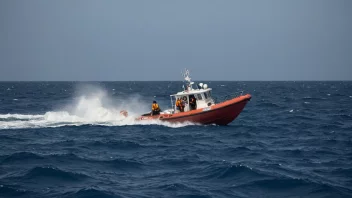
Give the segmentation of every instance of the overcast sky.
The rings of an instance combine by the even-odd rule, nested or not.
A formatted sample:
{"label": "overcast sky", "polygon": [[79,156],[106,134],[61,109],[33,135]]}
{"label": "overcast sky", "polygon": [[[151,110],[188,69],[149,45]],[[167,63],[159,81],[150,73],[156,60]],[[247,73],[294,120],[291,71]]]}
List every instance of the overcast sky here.
{"label": "overcast sky", "polygon": [[0,0],[0,80],[99,80],[117,81],[124,80],[181,80],[180,70],[186,67],[191,69],[193,80],[352,80],[352,0],[259,0],[255,1],[239,0],[179,0],[175,1],[157,0],[60,0],[53,1],[42,0]]}

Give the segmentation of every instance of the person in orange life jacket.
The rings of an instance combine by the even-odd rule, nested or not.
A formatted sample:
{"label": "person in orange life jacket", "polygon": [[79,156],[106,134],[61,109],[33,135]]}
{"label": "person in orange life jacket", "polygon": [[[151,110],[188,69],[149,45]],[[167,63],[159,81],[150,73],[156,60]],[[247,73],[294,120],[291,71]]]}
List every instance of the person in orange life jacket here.
{"label": "person in orange life jacket", "polygon": [[153,101],[152,108],[152,115],[159,115],[160,113],[160,108],[156,101]]}
{"label": "person in orange life jacket", "polygon": [[176,102],[176,106],[177,108],[180,112],[184,112],[184,105],[183,105],[181,100],[179,97]]}
{"label": "person in orange life jacket", "polygon": [[189,101],[191,109],[191,110],[195,110],[196,108],[196,99],[193,95],[193,97],[190,97],[190,103]]}

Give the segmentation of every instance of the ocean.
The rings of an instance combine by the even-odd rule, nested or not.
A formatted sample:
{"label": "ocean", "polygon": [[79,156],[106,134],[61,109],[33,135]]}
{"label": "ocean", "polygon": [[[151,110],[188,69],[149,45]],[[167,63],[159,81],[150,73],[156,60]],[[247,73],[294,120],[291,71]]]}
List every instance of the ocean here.
{"label": "ocean", "polygon": [[[352,197],[352,82],[238,82],[202,81],[212,88],[217,101],[222,101],[230,95],[240,92],[252,94],[252,98],[238,118],[227,126],[210,125],[206,126],[190,123],[179,123],[173,124],[156,121],[135,122],[132,117],[150,111],[152,100],[157,100],[163,110],[171,107],[170,95],[182,90],[182,82],[0,82],[0,197],[110,197],[287,197]],[[119,114],[121,110],[128,110],[130,118],[125,118]]]}

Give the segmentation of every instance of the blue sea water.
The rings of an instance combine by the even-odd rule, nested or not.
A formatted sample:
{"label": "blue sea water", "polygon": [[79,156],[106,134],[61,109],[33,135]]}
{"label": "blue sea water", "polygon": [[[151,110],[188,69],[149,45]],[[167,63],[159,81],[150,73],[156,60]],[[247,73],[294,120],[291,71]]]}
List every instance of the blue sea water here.
{"label": "blue sea water", "polygon": [[213,94],[219,102],[227,95],[241,91],[252,94],[252,98],[238,118],[227,126],[204,126],[191,123],[168,124],[156,121],[139,123],[130,118],[124,118],[119,114],[120,110],[127,110],[132,117],[149,111],[152,100],[157,100],[163,110],[170,107],[169,95],[181,89],[182,82],[1,82],[0,90],[0,197],[196,197],[352,197],[352,82],[206,82],[213,90]]}

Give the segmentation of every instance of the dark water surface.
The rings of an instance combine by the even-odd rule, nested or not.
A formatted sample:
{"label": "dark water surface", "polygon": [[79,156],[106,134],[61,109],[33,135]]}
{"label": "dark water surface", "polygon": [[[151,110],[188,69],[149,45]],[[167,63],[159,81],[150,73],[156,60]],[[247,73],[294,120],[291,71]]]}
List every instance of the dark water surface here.
{"label": "dark water surface", "polygon": [[213,89],[213,94],[220,100],[230,93],[241,91],[250,93],[253,97],[238,118],[228,126],[201,126],[190,123],[180,124],[168,124],[157,122],[136,123],[133,119],[123,119],[118,112],[125,108],[132,117],[148,111],[154,96],[164,110],[170,106],[169,95],[181,90],[181,82],[103,82],[87,83],[65,82],[2,82],[0,86],[0,197],[195,197],[352,197],[352,82],[206,82]]}

